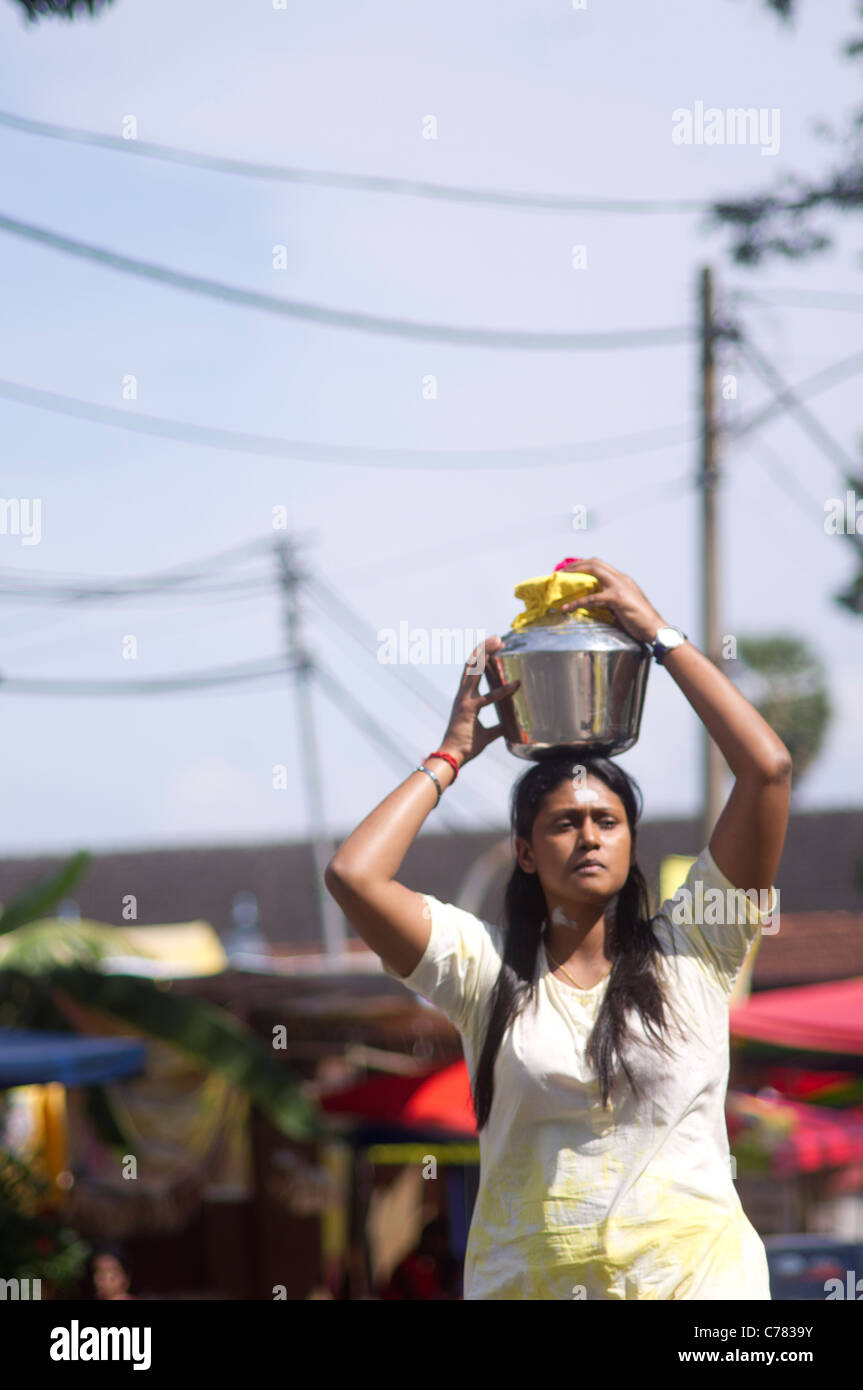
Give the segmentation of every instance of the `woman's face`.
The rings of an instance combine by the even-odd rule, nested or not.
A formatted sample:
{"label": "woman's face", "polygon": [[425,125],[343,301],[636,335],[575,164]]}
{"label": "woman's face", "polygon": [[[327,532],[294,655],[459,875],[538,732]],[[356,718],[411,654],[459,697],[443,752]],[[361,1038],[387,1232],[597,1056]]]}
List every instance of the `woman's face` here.
{"label": "woman's face", "polygon": [[93,1281],[96,1292],[97,1298],[109,1300],[117,1298],[127,1292],[129,1282],[128,1277],[122,1266],[115,1257],[109,1254],[101,1254],[94,1257],[92,1271]]}
{"label": "woman's face", "polygon": [[[600,778],[589,774],[583,782],[568,778],[544,798],[535,819],[530,842],[517,836],[515,846],[521,868],[538,874],[544,891],[550,916],[558,906],[569,916],[568,910],[594,904],[600,908],[624,886],[634,858],[634,848],[623,802]],[[586,858],[599,861],[599,867],[582,870],[578,868]]]}

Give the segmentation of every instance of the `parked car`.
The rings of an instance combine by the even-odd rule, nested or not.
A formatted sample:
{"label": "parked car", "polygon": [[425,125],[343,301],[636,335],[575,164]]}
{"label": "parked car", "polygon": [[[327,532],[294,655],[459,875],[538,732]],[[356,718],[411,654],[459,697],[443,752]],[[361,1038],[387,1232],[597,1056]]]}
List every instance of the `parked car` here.
{"label": "parked car", "polygon": [[[807,1233],[764,1237],[768,1261],[772,1300],[819,1300],[848,1298],[863,1301],[863,1240],[851,1242],[824,1235]],[[841,1286],[827,1284],[829,1280],[838,1280]]]}

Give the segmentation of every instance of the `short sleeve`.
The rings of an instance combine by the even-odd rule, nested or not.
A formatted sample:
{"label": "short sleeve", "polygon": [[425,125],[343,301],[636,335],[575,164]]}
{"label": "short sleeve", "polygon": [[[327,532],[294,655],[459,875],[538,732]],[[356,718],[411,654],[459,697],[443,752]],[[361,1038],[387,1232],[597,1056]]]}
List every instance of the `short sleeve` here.
{"label": "short sleeve", "polygon": [[501,929],[485,922],[464,909],[423,893],[431,918],[431,933],[425,952],[414,970],[407,976],[400,975],[384,963],[385,972],[439,1008],[461,1033],[469,1027],[490,996],[499,973],[501,962]]}
{"label": "short sleeve", "polygon": [[722,993],[730,996],[753,942],[760,933],[771,934],[777,931],[779,894],[774,885],[769,892],[737,889],[718,867],[709,849],[705,846],[690,868],[685,881],[661,906],[652,922],[665,954],[695,958]]}

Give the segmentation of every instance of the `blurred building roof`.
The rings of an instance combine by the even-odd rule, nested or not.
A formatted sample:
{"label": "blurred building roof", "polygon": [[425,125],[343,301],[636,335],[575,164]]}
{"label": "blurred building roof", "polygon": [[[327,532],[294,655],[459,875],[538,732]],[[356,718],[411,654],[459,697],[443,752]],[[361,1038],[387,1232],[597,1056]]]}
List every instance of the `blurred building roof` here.
{"label": "blurred building roof", "polygon": [[[71,892],[83,916],[125,927],[184,921],[209,921],[224,940],[231,928],[231,903],[236,892],[249,889],[258,899],[262,937],[279,953],[321,950],[317,927],[311,844],[295,843],[156,849],[95,854],[87,873]],[[863,809],[792,813],[778,880],[783,924],[778,934],[763,939],[755,966],[755,988],[863,975],[863,890],[856,885],[863,846]],[[504,889],[509,870],[508,832],[421,834],[408,851],[398,878],[408,886],[448,902],[461,901],[468,875],[482,856],[498,847],[487,878],[474,876],[470,907],[488,920],[500,920]],[[668,854],[696,855],[702,848],[698,818],[643,821],[638,830],[638,856],[656,907],[660,862]],[[62,855],[0,860],[0,900],[6,901],[37,880],[57,871]],[[130,894],[137,900],[135,921],[123,919],[123,904]],[[366,950],[354,936],[351,950]]]}
{"label": "blurred building roof", "polygon": [[754,990],[824,983],[863,976],[863,912],[852,913],[845,911],[805,913],[786,913],[783,905],[778,933],[762,937],[754,965],[752,983]]}

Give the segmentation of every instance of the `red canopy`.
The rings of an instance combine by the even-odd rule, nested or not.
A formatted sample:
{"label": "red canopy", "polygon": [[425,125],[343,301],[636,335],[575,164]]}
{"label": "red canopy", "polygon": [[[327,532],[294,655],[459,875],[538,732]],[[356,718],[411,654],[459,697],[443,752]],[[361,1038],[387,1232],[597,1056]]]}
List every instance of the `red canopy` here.
{"label": "red canopy", "polygon": [[[727,1119],[732,1145],[748,1131],[772,1172],[779,1176],[839,1166],[863,1160],[863,1110],[836,1111],[793,1101],[777,1096],[751,1096],[733,1090],[728,1094]],[[407,1130],[430,1127],[450,1132],[454,1137],[476,1138],[477,1132],[467,1069],[463,1060],[442,1069],[414,1077],[383,1075],[361,1084],[330,1093],[319,1100],[322,1108],[330,1113],[350,1115],[403,1126]]]}
{"label": "red canopy", "polygon": [[821,1068],[817,1071],[789,1065],[765,1065],[763,1071],[766,1086],[782,1096],[805,1103],[840,1109],[863,1103],[863,1075],[847,1071],[834,1071]]}
{"label": "red canopy", "polygon": [[754,1095],[732,1090],[728,1093],[726,1115],[729,1136],[733,1150],[747,1169],[754,1158],[776,1176],[786,1176],[863,1162],[863,1108],[841,1111],[805,1104],[762,1092]]}
{"label": "red canopy", "polygon": [[863,977],[849,980],[796,988],[765,991],[752,996],[743,1004],[730,1011],[731,1035],[745,1041],[765,1043],[793,1051],[863,1056]]}
{"label": "red canopy", "polygon": [[320,1106],[331,1113],[344,1113],[403,1125],[407,1128],[428,1126],[450,1131],[457,1136],[477,1138],[477,1131],[467,1068],[463,1060],[442,1069],[416,1077],[380,1076],[362,1084],[331,1093],[320,1098]]}
{"label": "red canopy", "polygon": [[782,1102],[791,1106],[797,1113],[798,1123],[795,1129],[778,1148],[773,1157],[773,1171],[780,1176],[841,1166],[863,1160],[863,1111],[838,1112],[792,1102]]}

